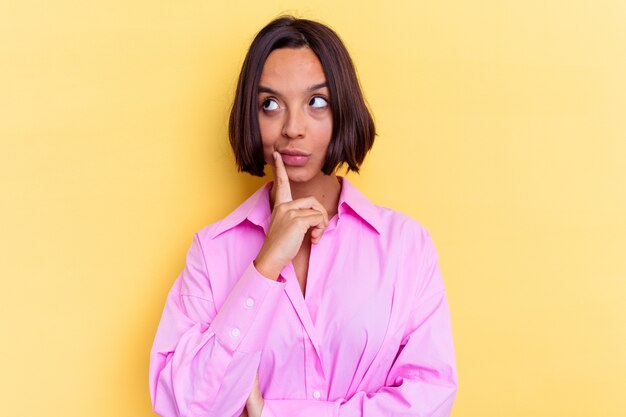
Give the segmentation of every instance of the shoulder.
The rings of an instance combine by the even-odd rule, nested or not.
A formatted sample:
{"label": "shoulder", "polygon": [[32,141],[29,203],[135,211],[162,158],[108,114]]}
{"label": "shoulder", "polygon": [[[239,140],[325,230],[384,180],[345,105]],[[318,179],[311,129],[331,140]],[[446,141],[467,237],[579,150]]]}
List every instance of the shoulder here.
{"label": "shoulder", "polygon": [[264,235],[262,222],[257,222],[247,216],[238,215],[236,210],[225,217],[207,225],[194,233],[194,242],[201,247],[206,256],[212,255],[217,256],[245,248],[257,240],[261,239]]}
{"label": "shoulder", "polygon": [[196,231],[194,235],[195,239],[197,239],[202,242],[207,242],[213,240],[218,237],[220,231],[225,221],[226,223],[228,219],[228,215],[224,217],[206,225],[200,229]]}
{"label": "shoulder", "polygon": [[221,219],[213,223],[207,225],[195,234],[201,242],[220,241],[234,236],[238,238],[241,233],[247,233],[254,229],[261,230],[267,227],[271,214],[269,207],[269,191],[271,187],[271,183],[266,183],[244,201],[230,213]]}
{"label": "shoulder", "polygon": [[415,299],[444,291],[444,287],[439,264],[440,259],[432,237],[428,229],[413,217],[393,209],[378,206],[383,223],[388,230],[387,243],[395,248],[400,275],[407,286],[406,292],[415,295]]}
{"label": "shoulder", "polygon": [[206,225],[194,233],[190,248],[188,252],[186,269],[188,273],[181,289],[187,293],[202,297],[210,297],[214,300],[223,300],[258,253],[264,239],[263,227],[259,224],[259,215],[254,209],[255,205],[248,204],[249,199],[222,219]]}
{"label": "shoulder", "polygon": [[343,186],[339,206],[340,215],[344,205],[350,208],[352,213],[369,225],[383,238],[387,236],[397,239],[403,236],[424,238],[430,235],[428,232],[417,220],[406,214],[396,210],[373,203],[370,199],[353,185],[350,181],[341,176]]}
{"label": "shoulder", "polygon": [[435,269],[438,269],[439,257],[437,250],[430,232],[423,224],[411,216],[393,209],[377,206],[383,224],[387,231],[386,241],[388,245],[393,247],[398,257],[398,261],[402,268],[404,276],[419,276],[424,278],[417,281],[429,281],[424,277],[431,277]]}
{"label": "shoulder", "polygon": [[397,210],[375,204],[346,179],[342,177],[343,186],[340,201],[340,210],[345,203],[357,217],[371,226],[376,232],[376,239],[382,240],[383,246],[397,253],[400,250],[413,256],[417,253],[426,252],[432,245],[432,240],[429,231],[421,223],[411,216]]}
{"label": "shoulder", "polygon": [[429,230],[420,222],[413,217],[407,214],[394,209],[373,204],[379,215],[382,232],[390,235],[390,237],[397,239],[402,239],[403,242],[411,242],[421,246],[432,240]]}

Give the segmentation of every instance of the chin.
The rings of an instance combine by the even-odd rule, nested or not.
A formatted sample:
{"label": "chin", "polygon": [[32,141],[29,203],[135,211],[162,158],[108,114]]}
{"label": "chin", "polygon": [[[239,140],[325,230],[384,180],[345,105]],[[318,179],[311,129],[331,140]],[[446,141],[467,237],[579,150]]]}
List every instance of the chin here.
{"label": "chin", "polygon": [[305,183],[311,180],[315,176],[304,174],[306,173],[294,173],[288,168],[287,167],[287,171],[290,182],[297,183]]}
{"label": "chin", "polygon": [[297,167],[287,166],[286,168],[288,176],[290,181],[294,183],[305,183],[310,181],[314,179],[319,175],[320,176],[325,175],[321,171],[317,174],[306,169],[306,167]]}

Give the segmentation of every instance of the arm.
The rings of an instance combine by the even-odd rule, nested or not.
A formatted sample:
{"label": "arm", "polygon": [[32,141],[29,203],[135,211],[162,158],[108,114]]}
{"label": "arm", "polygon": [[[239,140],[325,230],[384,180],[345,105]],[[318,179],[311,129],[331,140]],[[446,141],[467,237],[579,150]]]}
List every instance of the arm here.
{"label": "arm", "polygon": [[[151,353],[150,372],[150,391],[154,410],[163,417],[209,415],[238,416],[243,408],[252,388],[266,334],[264,330],[270,324],[275,300],[283,290],[284,284],[265,278],[250,264],[218,312],[210,293],[210,283],[199,240],[196,235],[187,256],[186,266],[169,293]],[[255,301],[252,307],[246,304],[249,297]]]}
{"label": "arm", "polygon": [[[440,417],[449,416],[456,393],[457,383],[456,367],[448,304],[434,246],[428,235],[426,240],[423,255],[419,257],[418,277],[421,284],[417,290],[414,304],[407,321],[400,348],[386,378],[385,385],[375,392],[367,392],[359,391],[349,398],[337,399],[333,401],[309,400],[277,400],[265,399],[262,417],[364,417],[387,416],[417,416]],[[406,263],[415,262],[416,258],[409,256]],[[408,270],[416,271],[415,265]]]}
{"label": "arm", "polygon": [[[263,406],[263,399],[258,389],[258,383],[254,383],[262,349],[267,337],[267,330],[271,325],[276,298],[282,293],[284,283],[275,282],[280,272],[295,256],[307,232],[312,228],[311,241],[317,244],[328,222],[328,216],[323,206],[312,197],[292,200],[288,177],[279,154],[275,152],[275,184],[273,188],[275,203],[267,236],[255,262],[250,264],[218,312],[211,293],[211,284],[197,235],[188,254],[186,267],[170,292],[153,347],[151,358],[150,379],[151,398],[155,411],[165,417],[176,416],[239,416],[244,406],[251,417],[259,415]],[[250,298],[255,300],[252,307],[246,303]]]}

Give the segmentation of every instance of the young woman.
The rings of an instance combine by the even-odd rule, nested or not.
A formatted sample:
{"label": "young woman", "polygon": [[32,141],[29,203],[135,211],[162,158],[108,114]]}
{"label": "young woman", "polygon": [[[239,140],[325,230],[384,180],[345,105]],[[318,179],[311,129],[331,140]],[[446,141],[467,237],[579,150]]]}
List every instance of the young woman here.
{"label": "young woman", "polygon": [[269,164],[275,178],[256,192],[230,215],[195,234],[184,269],[170,291],[152,350],[150,376],[151,397],[155,411],[163,416],[289,416],[448,416],[455,398],[457,378],[448,306],[435,248],[428,232],[411,218],[368,201],[348,180],[335,174],[341,164],[357,173],[376,136],[372,118],[365,104],[350,56],[336,34],[326,26],[309,20],[284,17],[271,22],[257,34],[244,61],[231,114],[229,135],[239,169],[261,177]]}

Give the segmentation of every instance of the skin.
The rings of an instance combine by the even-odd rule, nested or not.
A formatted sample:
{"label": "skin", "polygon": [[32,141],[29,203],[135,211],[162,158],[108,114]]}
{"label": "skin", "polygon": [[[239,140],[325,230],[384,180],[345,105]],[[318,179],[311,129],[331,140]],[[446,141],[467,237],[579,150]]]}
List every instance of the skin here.
{"label": "skin", "polygon": [[[333,119],[329,104],[329,91],[325,84],[326,80],[319,58],[308,48],[282,48],[272,52],[264,64],[259,84],[259,123],[265,159],[272,169],[275,181],[271,192],[272,218],[266,239],[255,261],[255,265],[260,273],[271,279],[277,279],[282,269],[298,256],[301,249],[306,250],[309,243],[317,243],[321,237],[330,217],[336,213],[341,186],[335,174],[326,175],[321,171],[332,134]],[[298,151],[308,155],[306,163],[301,166],[292,165],[282,160],[284,153]],[[308,233],[312,239],[304,239]],[[283,155],[276,157],[277,151]]]}
{"label": "skin", "polygon": [[[258,98],[259,108],[258,115],[265,159],[272,169],[274,181],[271,193],[272,216],[265,241],[254,263],[257,270],[267,278],[276,280],[284,267],[293,262],[301,287],[304,292],[310,246],[319,242],[330,218],[336,214],[341,187],[335,173],[326,175],[321,171],[332,134],[333,123],[328,90],[324,73],[319,59],[308,47],[276,49],[268,56],[262,71]],[[264,403],[258,384],[258,374],[242,415],[248,417],[260,417]],[[292,163],[289,153],[295,151],[305,154],[304,162]]]}

